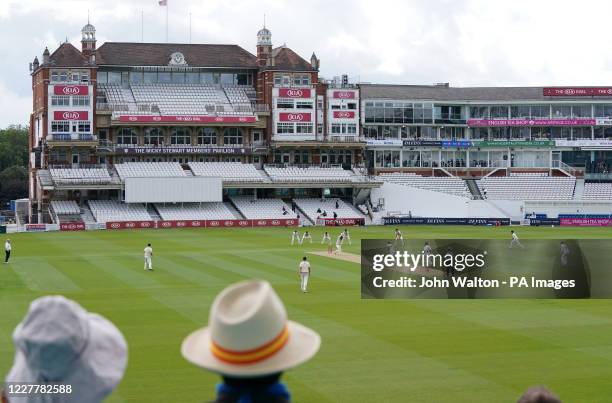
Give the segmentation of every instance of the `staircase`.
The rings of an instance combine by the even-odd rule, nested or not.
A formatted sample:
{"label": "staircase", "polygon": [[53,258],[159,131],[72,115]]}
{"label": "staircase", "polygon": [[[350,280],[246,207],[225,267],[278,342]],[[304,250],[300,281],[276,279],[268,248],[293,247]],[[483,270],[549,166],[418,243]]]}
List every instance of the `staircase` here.
{"label": "staircase", "polygon": [[88,223],[95,223],[96,221],[89,207],[84,204],[81,207],[81,218],[83,222]]}
{"label": "staircase", "polygon": [[576,180],[573,198],[575,200],[582,200],[584,195],[585,181],[584,179],[579,179],[577,178]]}
{"label": "staircase", "polygon": [[476,183],[476,179],[465,179],[466,183],[467,186],[471,193],[474,200],[483,200],[483,197]]}
{"label": "staircase", "polygon": [[161,221],[162,219],[158,212],[154,206],[154,204],[147,204],[147,211],[151,217],[152,220],[155,221]]}
{"label": "staircase", "polygon": [[228,202],[224,202],[224,203],[226,206],[232,213],[236,219],[245,219],[245,218],[234,205],[233,202],[229,201]]}

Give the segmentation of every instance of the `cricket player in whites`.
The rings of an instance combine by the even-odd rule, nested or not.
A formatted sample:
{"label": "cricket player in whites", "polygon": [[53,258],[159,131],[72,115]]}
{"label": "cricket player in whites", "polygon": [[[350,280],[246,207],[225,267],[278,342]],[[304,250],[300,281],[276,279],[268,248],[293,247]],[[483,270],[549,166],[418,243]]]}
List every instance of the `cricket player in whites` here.
{"label": "cricket player in whites", "polygon": [[153,271],[152,266],[152,258],[153,252],[150,242],[144,249],[144,270],[151,271]]}
{"label": "cricket player in whites", "polygon": [[331,242],[331,238],[328,232],[326,231],[325,231],[322,238],[321,243],[322,244],[326,243],[327,242]]}
{"label": "cricket player in whites", "polygon": [[404,245],[404,243],[403,236],[401,232],[397,227],[395,230],[395,241],[396,245],[401,243],[402,248]]}
{"label": "cricket player in whites", "polygon": [[300,286],[303,293],[307,293],[307,287],[310,271],[310,264],[307,260],[307,257],[303,257],[303,258],[299,265],[298,273],[300,277],[301,282]]}
{"label": "cricket player in whites", "polygon": [[346,239],[348,241],[349,245],[353,245],[352,244],[349,232],[348,233],[348,229],[344,229],[343,233],[344,239]]}
{"label": "cricket player in whites", "polygon": [[518,237],[514,230],[511,230],[511,239],[510,243],[509,248],[513,248],[517,247],[524,248],[524,247],[520,242]]}
{"label": "cricket player in whites", "polygon": [[305,240],[308,239],[312,245],[312,238],[311,234],[307,231],[305,231],[301,240],[299,244],[304,243]]}
{"label": "cricket player in whites", "polygon": [[301,245],[301,241],[298,230],[297,229],[292,232],[291,245],[295,245],[294,244],[296,241],[298,245]]}
{"label": "cricket player in whites", "polygon": [[341,253],[342,251],[342,244],[344,240],[344,237],[342,232],[338,237],[336,241],[336,249],[335,254],[337,255]]}

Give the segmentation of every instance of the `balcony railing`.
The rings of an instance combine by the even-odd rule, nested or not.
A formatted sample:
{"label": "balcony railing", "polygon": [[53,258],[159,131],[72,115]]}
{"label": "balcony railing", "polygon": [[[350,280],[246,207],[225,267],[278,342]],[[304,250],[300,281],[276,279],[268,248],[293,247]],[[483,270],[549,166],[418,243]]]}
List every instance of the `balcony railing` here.
{"label": "balcony railing", "polygon": [[90,133],[52,133],[47,136],[47,141],[89,141],[87,142],[97,141],[97,136]]}

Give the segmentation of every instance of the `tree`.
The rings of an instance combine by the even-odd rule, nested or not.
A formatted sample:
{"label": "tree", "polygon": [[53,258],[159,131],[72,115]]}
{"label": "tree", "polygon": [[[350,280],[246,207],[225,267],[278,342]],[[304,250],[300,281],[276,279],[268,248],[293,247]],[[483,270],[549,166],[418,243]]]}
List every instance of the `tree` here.
{"label": "tree", "polygon": [[20,126],[10,126],[0,132],[0,206],[4,206],[8,201],[19,198],[23,198],[28,196],[28,128]]}

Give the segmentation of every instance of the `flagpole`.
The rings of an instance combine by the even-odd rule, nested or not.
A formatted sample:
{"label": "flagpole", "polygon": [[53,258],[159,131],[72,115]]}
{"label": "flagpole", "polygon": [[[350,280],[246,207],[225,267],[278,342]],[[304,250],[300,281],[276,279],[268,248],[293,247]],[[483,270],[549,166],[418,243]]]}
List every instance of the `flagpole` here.
{"label": "flagpole", "polygon": [[144,42],[144,11],[145,10],[141,9],[141,42]]}
{"label": "flagpole", "polygon": [[168,37],[168,11],[169,5],[168,7],[168,3],[166,0],[166,43],[168,43],[169,42]]}
{"label": "flagpole", "polygon": [[191,15],[192,17],[191,11],[189,14],[189,44],[193,43],[192,42],[192,26],[191,24],[192,20]]}

